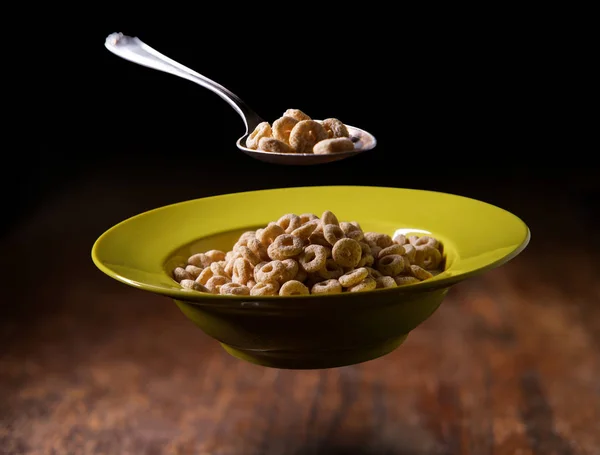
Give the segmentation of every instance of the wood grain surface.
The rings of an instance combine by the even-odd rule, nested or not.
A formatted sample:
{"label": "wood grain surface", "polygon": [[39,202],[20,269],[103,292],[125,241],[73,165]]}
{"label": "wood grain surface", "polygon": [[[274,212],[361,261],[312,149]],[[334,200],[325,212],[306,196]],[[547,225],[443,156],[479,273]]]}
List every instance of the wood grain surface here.
{"label": "wood grain surface", "polygon": [[[546,191],[503,192],[504,199],[490,198],[521,215],[532,229],[532,243],[521,255],[504,266],[453,287],[437,313],[410,334],[403,346],[385,357],[359,365],[329,370],[293,371],[263,368],[229,357],[218,344],[192,325],[169,299],[144,293],[109,279],[95,268],[89,254],[94,239],[105,229],[129,215],[170,201],[163,193],[143,181],[125,193],[117,180],[84,182],[35,211],[2,239],[0,246],[3,277],[0,372],[0,454],[62,454],[333,455],[600,455],[600,289],[597,239],[582,236],[599,227],[587,214],[597,199],[582,190],[576,203],[560,194],[547,197]],[[181,187],[167,197],[183,199],[189,189]]]}

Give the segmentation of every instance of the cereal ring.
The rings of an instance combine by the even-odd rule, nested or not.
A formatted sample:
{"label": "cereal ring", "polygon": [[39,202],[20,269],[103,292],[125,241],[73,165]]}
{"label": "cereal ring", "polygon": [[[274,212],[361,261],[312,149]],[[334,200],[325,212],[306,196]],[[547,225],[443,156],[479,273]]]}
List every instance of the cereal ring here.
{"label": "cereal ring", "polygon": [[320,218],[323,226],[328,225],[334,225],[339,226],[339,221],[336,215],[332,212],[328,210],[327,210],[325,211],[324,211]]}
{"label": "cereal ring", "polygon": [[219,293],[222,295],[250,295],[250,289],[246,286],[242,284],[232,282],[230,283],[226,283],[219,287]]}
{"label": "cereal ring", "polygon": [[316,219],[304,223],[299,227],[291,232],[292,235],[301,239],[307,242],[311,235],[316,229],[320,224],[320,220]]}
{"label": "cereal ring", "polygon": [[403,234],[396,234],[392,239],[396,244],[403,245],[407,244],[408,242],[405,235]]}
{"label": "cereal ring", "polygon": [[287,109],[283,114],[283,116],[287,116],[295,119],[298,121],[307,120],[311,120],[311,117],[310,117],[302,111],[298,109]]}
{"label": "cereal ring", "polygon": [[317,271],[317,275],[326,280],[331,279],[336,279],[344,274],[344,269],[333,259],[331,258],[326,260],[325,267]]}
{"label": "cereal ring", "polygon": [[255,279],[257,283],[264,282],[270,282],[274,281],[279,282],[286,273],[286,268],[282,261],[278,260],[274,260],[262,265],[259,269],[256,265],[254,272]]}
{"label": "cereal ring", "polygon": [[257,230],[257,237],[260,242],[267,247],[280,235],[285,233],[284,229],[276,223],[270,221],[267,226],[259,232]]}
{"label": "cereal ring", "polygon": [[254,274],[254,267],[246,258],[240,257],[234,261],[233,269],[231,275],[233,283],[236,283],[245,285],[253,278]]}
{"label": "cereal ring", "polygon": [[411,284],[419,283],[420,281],[416,278],[412,276],[396,276],[394,277],[393,277],[397,285],[400,286]]}
{"label": "cereal ring", "polygon": [[325,247],[321,245],[314,244],[312,245],[308,245],[300,255],[299,260],[300,267],[307,273],[314,273],[325,268],[328,255],[328,253]]}
{"label": "cereal ring", "polygon": [[199,253],[193,255],[188,258],[188,264],[203,268],[209,267],[212,262],[204,253]]}
{"label": "cereal ring", "polygon": [[279,295],[283,296],[290,295],[306,295],[311,294],[307,286],[301,282],[296,280],[291,280],[284,283],[281,287],[279,291]]}
{"label": "cereal ring", "polygon": [[301,220],[299,216],[294,214],[286,214],[279,218],[276,224],[283,228],[286,234],[290,234],[296,229],[302,226]]}
{"label": "cereal ring", "polygon": [[270,282],[258,282],[252,287],[250,291],[250,295],[257,296],[264,296],[277,295],[280,287],[279,283],[275,281]]}
{"label": "cereal ring", "polygon": [[342,286],[337,279],[329,279],[327,280],[318,282],[314,284],[311,288],[311,294],[337,294],[342,293]]}
{"label": "cereal ring", "polygon": [[308,240],[310,244],[314,244],[323,246],[327,247],[331,247],[331,244],[329,243],[325,237],[322,227],[321,223],[319,220],[319,224],[309,237]]}
{"label": "cereal ring", "polygon": [[430,236],[425,235],[420,237],[414,235],[409,237],[409,242],[416,247],[421,246],[430,246],[434,248],[438,248],[438,244],[439,244],[438,240]]}
{"label": "cereal ring", "polygon": [[258,150],[267,152],[276,153],[280,153],[285,154],[294,153],[294,150],[286,143],[277,139],[269,137],[261,137],[258,144]]}
{"label": "cereal ring", "polygon": [[231,281],[228,277],[224,276],[212,276],[207,282],[205,287],[212,293],[217,295],[220,291],[220,287],[225,284],[231,282]]}
{"label": "cereal ring", "polygon": [[398,244],[394,244],[390,246],[385,248],[384,248],[379,252],[378,257],[380,259],[385,256],[393,254],[403,255],[405,254],[405,250],[403,246]]}
{"label": "cereal ring", "polygon": [[224,268],[221,264],[217,262],[213,262],[210,266],[211,271],[213,272],[213,276],[225,276],[229,277]]}
{"label": "cereal ring", "polygon": [[372,290],[376,288],[376,283],[375,279],[368,275],[365,279],[347,290],[350,292],[361,292],[368,291]]}
{"label": "cereal ring", "polygon": [[246,283],[246,286],[251,290],[257,283],[252,279],[250,280]]}
{"label": "cereal ring", "polygon": [[247,246],[260,260],[264,261],[268,261],[269,259],[267,248],[256,238],[252,238],[247,241]]}
{"label": "cereal ring", "polygon": [[381,233],[375,232],[365,232],[364,235],[365,242],[369,244],[371,247],[376,246],[380,247],[382,249],[390,246],[394,244],[393,240],[389,235]]}
{"label": "cereal ring", "polygon": [[371,276],[376,279],[377,278],[383,276],[379,271],[371,267],[368,266],[364,267],[369,271],[370,276]]}
{"label": "cereal ring", "polygon": [[186,271],[191,275],[192,279],[196,279],[202,271],[203,269],[199,267],[197,267],[193,265],[188,265],[187,267],[186,265],[185,271]]}
{"label": "cereal ring", "polygon": [[183,280],[189,280],[193,279],[192,275],[188,271],[181,267],[176,267],[173,272],[173,276],[174,278],[177,282],[181,282]]}
{"label": "cereal ring", "polygon": [[371,255],[374,257],[378,257],[378,256],[380,252],[383,248],[380,247],[376,245],[372,245],[374,246],[371,246]]}
{"label": "cereal ring", "polygon": [[323,119],[322,123],[325,129],[328,133],[329,138],[348,138],[350,135],[348,130],[345,124],[336,118],[328,118],[324,120]]}
{"label": "cereal ring", "polygon": [[[236,251],[239,246],[247,246],[249,241],[256,238],[256,231],[247,231],[242,234],[234,245],[232,249],[234,251]],[[228,254],[229,256],[233,253],[230,250],[225,256],[225,260],[229,260]]]}
{"label": "cereal ring", "polygon": [[332,256],[336,264],[342,267],[349,267],[353,268],[357,266],[361,259],[362,253],[362,249],[359,243],[355,240],[347,238],[342,238],[335,243],[332,250]]}
{"label": "cereal ring", "polygon": [[313,153],[318,155],[331,154],[346,152],[354,150],[354,144],[349,138],[343,137],[336,137],[322,140],[313,145]]}
{"label": "cereal ring", "polygon": [[364,267],[362,267],[348,272],[341,276],[338,280],[340,284],[344,287],[348,288],[353,286],[357,284],[363,280],[369,275],[369,271]]}
{"label": "cereal ring", "polygon": [[397,284],[394,278],[390,276],[383,276],[376,278],[376,289],[388,288],[397,287]]}
{"label": "cereal ring", "polygon": [[245,259],[250,262],[253,266],[261,262],[261,260],[249,247],[245,246],[241,246],[237,250],[241,257]]}
{"label": "cereal ring", "polygon": [[199,283],[193,280],[187,279],[185,279],[181,281],[180,285],[181,285],[183,289],[189,290],[193,290],[201,292],[209,292],[209,291],[206,287]]}
{"label": "cereal ring", "polygon": [[416,249],[412,244],[408,243],[407,243],[403,245],[405,252],[403,255],[410,263],[414,262],[416,254]]}
{"label": "cereal ring", "polygon": [[213,249],[208,251],[204,253],[206,257],[210,260],[214,262],[216,262],[221,261],[225,259],[226,253],[220,250]]}
{"label": "cereal ring", "polygon": [[394,276],[398,275],[404,271],[405,267],[404,258],[400,255],[394,254],[385,256],[379,260],[377,266],[377,270],[383,274],[383,275]]}
{"label": "cereal ring", "polygon": [[278,236],[272,244],[267,249],[269,257],[273,259],[281,260],[297,256],[303,252],[303,242],[301,239],[290,234],[283,234]]}
{"label": "cereal ring", "polygon": [[325,238],[330,245],[334,246],[337,242],[345,237],[343,232],[341,228],[337,225],[333,224],[328,224],[323,226],[323,234]]}
{"label": "cereal ring", "polygon": [[375,261],[374,255],[370,254],[363,254],[360,259],[359,264],[358,262],[357,267],[369,267],[373,265]]}
{"label": "cereal ring", "polygon": [[410,268],[411,270],[411,274],[416,278],[422,281],[433,277],[433,274],[421,267],[417,265],[411,265]]}
{"label": "cereal ring", "polygon": [[[349,222],[340,222],[340,226],[346,237],[351,238],[355,240],[361,242],[365,236],[361,228]],[[369,245],[365,243],[365,245]]]}
{"label": "cereal ring", "polygon": [[312,213],[304,213],[300,215],[299,216],[302,223],[303,224],[307,223],[314,220],[318,220],[319,219],[318,216]]}
{"label": "cereal ring", "polygon": [[300,267],[298,263],[295,259],[287,258],[289,259],[281,260],[285,267],[285,272],[282,278],[281,282],[283,283],[291,280],[296,279],[297,274]]}
{"label": "cereal ring", "polygon": [[259,123],[250,134],[246,140],[246,147],[250,149],[257,149],[259,144],[259,140],[264,137],[272,137],[272,129],[269,123],[265,121]]}
{"label": "cereal ring", "polygon": [[202,271],[196,279],[195,281],[205,286],[209,279],[213,277],[215,275],[214,274],[211,268],[209,267],[208,267],[202,270]]}
{"label": "cereal ring", "polygon": [[293,128],[290,133],[289,140],[290,146],[298,153],[312,153],[313,147],[316,143],[328,138],[327,133],[324,128],[320,123],[313,120],[300,120]]}
{"label": "cereal ring", "polygon": [[273,137],[278,140],[283,142],[289,145],[289,137],[291,131],[298,121],[298,120],[290,116],[284,115],[278,119],[273,122],[272,131]]}
{"label": "cereal ring", "polygon": [[429,270],[434,269],[438,267],[442,259],[441,254],[438,249],[434,248],[429,245],[421,245],[417,247],[416,246],[416,250],[414,263],[420,266],[425,269]]}

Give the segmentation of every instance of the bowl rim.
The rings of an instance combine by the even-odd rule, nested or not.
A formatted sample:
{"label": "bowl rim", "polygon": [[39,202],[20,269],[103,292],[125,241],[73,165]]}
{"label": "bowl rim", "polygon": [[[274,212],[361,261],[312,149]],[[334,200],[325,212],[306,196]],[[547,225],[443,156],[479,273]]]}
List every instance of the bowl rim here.
{"label": "bowl rim", "polygon": [[443,191],[398,187],[371,185],[306,185],[299,187],[289,187],[284,190],[298,190],[304,188],[322,189],[339,188],[350,188],[354,189],[371,188],[397,190],[404,190],[455,197],[486,205],[509,215],[525,229],[525,235],[516,247],[496,260],[474,269],[454,275],[444,276],[444,272],[425,281],[391,288],[377,289],[366,292],[331,294],[280,296],[226,295],[210,294],[179,288],[169,288],[146,283],[127,278],[109,267],[99,258],[99,251],[102,240],[111,235],[123,225],[139,218],[180,205],[193,203],[200,200],[215,199],[239,195],[282,190],[284,188],[273,188],[233,192],[180,201],[147,210],[122,220],[103,232],[94,242],[91,251],[91,258],[96,267],[108,276],[122,283],[132,287],[198,306],[215,306],[232,309],[244,309],[250,307],[275,308],[280,309],[284,307],[304,307],[312,305],[322,305],[326,302],[333,304],[342,300],[345,306],[354,303],[358,304],[373,305],[366,296],[380,296],[384,300],[391,295],[406,295],[443,290],[469,278],[476,276],[505,264],[520,254],[527,246],[531,239],[531,229],[519,216],[494,204],[470,197]]}

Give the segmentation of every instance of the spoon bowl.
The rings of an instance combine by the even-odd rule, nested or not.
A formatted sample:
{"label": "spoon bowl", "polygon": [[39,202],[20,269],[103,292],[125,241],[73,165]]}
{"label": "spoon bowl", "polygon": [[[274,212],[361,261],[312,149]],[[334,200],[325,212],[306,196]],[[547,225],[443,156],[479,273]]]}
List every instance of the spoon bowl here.
{"label": "spoon bowl", "polygon": [[147,45],[138,38],[127,36],[121,33],[112,33],[105,39],[105,47],[117,56],[135,63],[180,77],[196,83],[214,92],[231,105],[242,118],[246,127],[246,133],[235,142],[239,150],[256,159],[273,164],[288,165],[310,165],[327,163],[351,157],[372,149],[376,146],[377,142],[373,135],[362,129],[346,125],[351,139],[354,143],[354,150],[329,154],[274,153],[251,149],[245,146],[245,141],[249,134],[264,120],[239,97],[224,87],[212,80],[169,58]]}

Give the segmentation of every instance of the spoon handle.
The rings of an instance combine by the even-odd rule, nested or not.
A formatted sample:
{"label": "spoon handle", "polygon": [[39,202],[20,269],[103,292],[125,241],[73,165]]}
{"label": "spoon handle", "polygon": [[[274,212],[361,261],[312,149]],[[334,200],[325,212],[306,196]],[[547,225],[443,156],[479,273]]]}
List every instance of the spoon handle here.
{"label": "spoon handle", "polygon": [[106,38],[105,45],[107,49],[120,57],[138,64],[174,75],[196,83],[214,92],[231,105],[238,113],[242,118],[245,124],[247,133],[252,130],[263,120],[244,102],[236,95],[221,85],[154,50],[136,37],[127,36],[120,33],[113,33]]}

